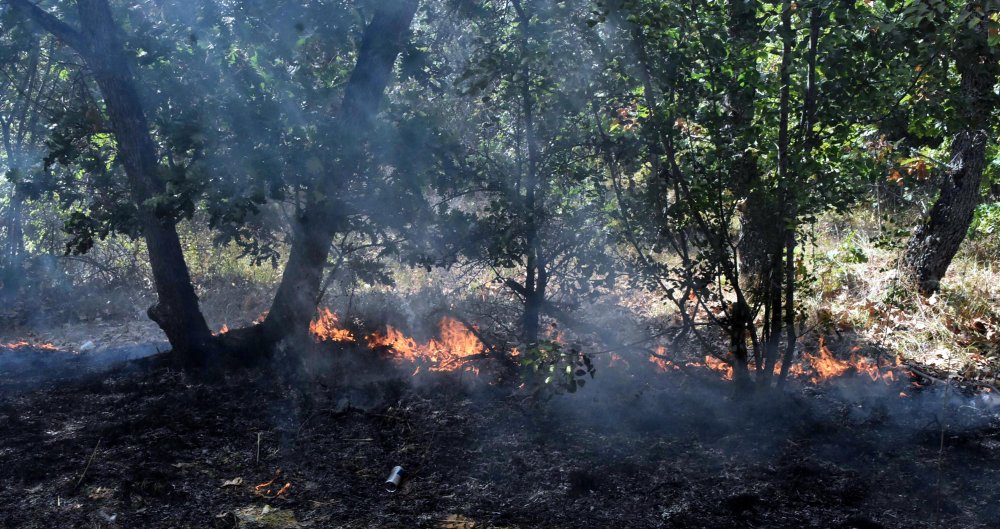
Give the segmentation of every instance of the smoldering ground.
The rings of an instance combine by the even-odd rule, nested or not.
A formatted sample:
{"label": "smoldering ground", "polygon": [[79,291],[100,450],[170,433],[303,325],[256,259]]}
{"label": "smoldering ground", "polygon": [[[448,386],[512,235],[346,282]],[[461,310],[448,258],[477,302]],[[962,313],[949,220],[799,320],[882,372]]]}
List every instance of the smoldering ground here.
{"label": "smoldering ground", "polygon": [[[509,527],[989,527],[999,513],[995,483],[1000,474],[1000,426],[992,399],[965,388],[903,377],[889,384],[853,374],[817,385],[792,380],[783,391],[740,392],[706,367],[657,373],[641,350],[620,351],[617,365],[595,354],[595,376],[575,392],[541,392],[493,382],[488,360],[481,360],[478,378],[466,371],[413,373],[413,365],[400,363],[387,351],[376,352],[357,345],[305,342],[273,356],[283,367],[246,370],[209,383],[169,369],[120,369],[18,390],[5,386],[0,414],[0,448],[9,486],[0,489],[0,518],[6,526],[213,527],[327,526],[360,527]],[[398,493],[387,493],[381,483],[396,464],[404,467],[407,476]]]}

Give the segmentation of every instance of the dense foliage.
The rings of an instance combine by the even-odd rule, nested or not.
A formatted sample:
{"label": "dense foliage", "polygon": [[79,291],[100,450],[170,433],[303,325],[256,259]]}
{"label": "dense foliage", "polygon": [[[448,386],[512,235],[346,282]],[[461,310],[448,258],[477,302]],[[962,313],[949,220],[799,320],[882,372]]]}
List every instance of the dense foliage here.
{"label": "dense foliage", "polygon": [[172,250],[178,225],[207,234],[257,265],[287,267],[267,322],[249,343],[272,343],[304,327],[328,278],[389,284],[388,262],[428,267],[472,266],[485,271],[524,307],[518,338],[537,353],[550,350],[539,324],[547,314],[572,326],[575,303],[622,285],[650,289],[675,306],[684,320],[674,338],[692,336],[710,348],[702,324],[724,331],[729,348],[713,352],[735,366],[740,381],[755,369],[766,381],[779,364],[787,371],[802,322],[795,289],[810,287],[800,248],[817,216],[872,206],[904,228],[920,225],[900,260],[923,289],[932,293],[956,250],[940,240],[963,239],[971,223],[977,236],[995,232],[996,206],[976,207],[997,177],[995,154],[1000,7],[995,0],[841,0],[657,2],[642,0],[345,1],[195,0],[121,3],[107,0],[3,0],[0,15],[0,125],[4,131],[0,162],[0,290],[15,296],[33,256],[85,255],[113,235],[145,241],[160,305],[149,311],[185,358],[242,347],[235,338],[214,340],[200,318],[176,319],[197,309],[184,256]]}

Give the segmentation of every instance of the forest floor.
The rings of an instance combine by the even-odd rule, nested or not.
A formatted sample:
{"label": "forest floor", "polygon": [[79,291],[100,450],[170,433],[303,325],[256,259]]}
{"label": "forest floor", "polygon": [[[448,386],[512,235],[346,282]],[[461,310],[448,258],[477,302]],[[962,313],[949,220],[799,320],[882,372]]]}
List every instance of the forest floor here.
{"label": "forest floor", "polygon": [[[785,392],[753,396],[735,393],[732,384],[678,370],[643,382],[628,374],[603,371],[584,390],[540,400],[513,388],[474,382],[468,372],[435,374],[414,378],[375,358],[359,363],[351,351],[323,352],[339,359],[305,373],[280,360],[270,369],[245,371],[208,383],[168,369],[135,366],[65,370],[63,382],[0,376],[0,458],[5,486],[0,487],[0,526],[14,528],[394,527],[481,528],[733,528],[995,528],[1000,512],[1000,417],[983,396],[940,384],[917,387],[908,379],[889,385],[853,376],[820,386],[789,386]],[[382,484],[395,464],[403,466],[407,476],[397,493],[386,492]]]}

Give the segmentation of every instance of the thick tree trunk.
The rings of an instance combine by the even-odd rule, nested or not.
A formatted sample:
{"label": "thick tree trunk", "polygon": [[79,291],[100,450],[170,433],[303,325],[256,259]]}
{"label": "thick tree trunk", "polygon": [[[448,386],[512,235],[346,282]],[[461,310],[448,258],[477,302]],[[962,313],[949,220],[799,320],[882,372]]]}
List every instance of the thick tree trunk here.
{"label": "thick tree trunk", "polygon": [[175,354],[186,364],[201,363],[200,354],[209,352],[211,333],[199,308],[198,302],[172,218],[160,218],[147,203],[152,199],[165,193],[166,187],[160,176],[156,148],[139,96],[123,44],[119,37],[119,30],[106,0],[77,0],[82,35],[87,45],[83,55],[100,90],[106,105],[109,121],[128,180],[132,200],[138,207],[139,220],[146,243],[159,302],[148,309],[149,316],[164,330]]}
{"label": "thick tree trunk", "polygon": [[164,193],[166,186],[159,176],[156,150],[135,84],[128,58],[107,0],[77,0],[81,30],[76,30],[27,0],[6,0],[13,8],[74,49],[83,57],[101,91],[129,185],[131,197],[138,210],[138,220],[146,240],[158,301],[147,313],[164,331],[178,360],[187,365],[201,364],[204,360],[202,353],[212,350],[211,334],[201,313],[173,220],[157,216],[148,204],[149,200]]}
{"label": "thick tree trunk", "polygon": [[222,338],[228,343],[248,334],[263,339],[255,345],[265,348],[294,332],[305,332],[319,302],[322,278],[332,242],[342,221],[343,212],[337,210],[336,196],[342,183],[347,179],[356,177],[362,166],[364,142],[372,130],[378,108],[391,77],[394,63],[402,49],[418,4],[418,0],[403,0],[384,3],[364,31],[357,62],[346,87],[340,111],[334,126],[342,162],[331,175],[315,184],[320,198],[309,203],[298,219],[289,259],[270,310],[262,325],[239,331],[231,331],[232,337]]}
{"label": "thick tree trunk", "polygon": [[923,223],[917,227],[907,245],[903,259],[903,265],[923,294],[930,295],[938,290],[940,283],[966,235],[972,220],[975,208],[980,203],[980,186],[985,163],[987,145],[989,140],[985,130],[961,132],[954,140],[951,149],[953,158],[941,188],[940,196]]}
{"label": "thick tree trunk", "polygon": [[[954,99],[955,106],[960,109],[965,127],[953,140],[951,147],[952,158],[941,187],[940,195],[926,219],[915,229],[902,258],[902,265],[924,295],[930,295],[938,290],[940,283],[966,235],[976,207],[981,201],[980,187],[986,160],[986,152],[990,140],[990,119],[995,109],[994,87],[998,81],[997,58],[987,41],[986,15],[980,14],[981,20],[970,49],[960,51],[956,63],[961,79],[959,92]],[[975,7],[971,3],[968,8],[971,12]]]}

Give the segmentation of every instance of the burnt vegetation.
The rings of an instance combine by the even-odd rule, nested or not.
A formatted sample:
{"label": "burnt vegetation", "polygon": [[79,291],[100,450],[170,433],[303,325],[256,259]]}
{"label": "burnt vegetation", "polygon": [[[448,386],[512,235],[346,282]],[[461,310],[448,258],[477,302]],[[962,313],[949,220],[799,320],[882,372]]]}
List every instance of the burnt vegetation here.
{"label": "burnt vegetation", "polygon": [[997,146],[1000,4],[995,0],[758,1],[536,0],[233,0],[0,0],[0,469],[0,523],[3,527],[176,528],[434,527],[451,529],[560,527],[987,528],[1000,522],[1000,270],[1000,195]]}

